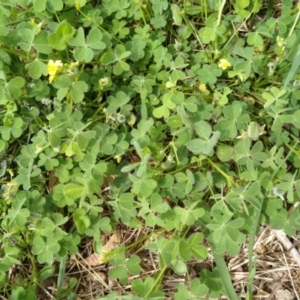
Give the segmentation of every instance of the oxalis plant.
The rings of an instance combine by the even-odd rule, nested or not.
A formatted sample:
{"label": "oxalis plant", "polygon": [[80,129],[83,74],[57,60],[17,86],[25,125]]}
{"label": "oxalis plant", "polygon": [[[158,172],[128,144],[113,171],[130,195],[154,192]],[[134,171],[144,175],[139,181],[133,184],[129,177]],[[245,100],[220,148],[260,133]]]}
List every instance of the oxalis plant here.
{"label": "oxalis plant", "polygon": [[[283,229],[287,236],[294,237],[300,228],[300,211],[297,204],[300,194],[300,149],[299,144],[300,114],[299,99],[300,29],[299,25],[300,7],[289,0],[280,1],[242,0],[231,1],[211,0],[179,1],[157,0],[2,0],[0,4],[0,180],[1,184],[0,255],[0,294],[9,299],[38,299],[39,288],[51,277],[56,277],[56,299],[76,299],[79,277],[73,276],[66,286],[63,281],[70,257],[80,253],[84,241],[92,241],[94,253],[102,254],[103,236],[113,234],[121,226],[145,231],[144,235],[127,244],[122,242],[106,254],[110,269],[107,275],[123,286],[131,285],[127,295],[119,295],[115,292],[103,295],[103,299],[212,299],[222,295],[234,300],[240,297],[234,289],[223,255],[237,256],[246,241],[249,252],[249,279],[246,299],[252,299],[252,282],[255,275],[255,263],[252,248],[261,224],[268,224],[274,229]],[[212,253],[214,264],[210,269],[203,269],[192,279],[187,264],[204,260]],[[164,288],[164,275],[169,270],[177,277],[187,278],[187,284],[179,283],[172,292]],[[157,271],[149,275],[141,266],[145,251],[157,260]]]}

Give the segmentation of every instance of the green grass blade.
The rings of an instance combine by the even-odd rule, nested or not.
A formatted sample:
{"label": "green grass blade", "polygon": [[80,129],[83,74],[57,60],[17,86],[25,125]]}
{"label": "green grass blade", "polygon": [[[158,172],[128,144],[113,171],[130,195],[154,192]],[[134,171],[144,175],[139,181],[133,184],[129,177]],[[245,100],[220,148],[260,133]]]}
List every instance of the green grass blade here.
{"label": "green grass blade", "polygon": [[57,288],[60,290],[62,287],[65,274],[66,264],[66,256],[62,258],[61,258],[59,267],[59,271],[57,281]]}
{"label": "green grass blade", "polygon": [[300,64],[300,46],[298,46],[298,50],[295,56],[290,70],[284,81],[284,87],[286,87],[290,82],[297,72],[298,69]]}
{"label": "green grass blade", "polygon": [[236,293],[231,280],[231,277],[224,259],[222,255],[218,254],[217,254],[212,250],[215,262],[221,277],[226,290],[228,294],[229,299],[232,300],[237,300],[239,299]]}
{"label": "green grass blade", "polygon": [[261,211],[263,204],[263,199],[261,205],[259,209],[255,208],[254,209],[254,214],[252,218],[252,224],[249,235],[248,254],[249,263],[248,266],[249,272],[249,276],[247,284],[247,294],[246,299],[248,300],[252,299],[253,280],[255,276],[255,268],[253,268],[252,259],[253,261],[253,253],[254,245],[256,234],[256,232],[259,222]]}

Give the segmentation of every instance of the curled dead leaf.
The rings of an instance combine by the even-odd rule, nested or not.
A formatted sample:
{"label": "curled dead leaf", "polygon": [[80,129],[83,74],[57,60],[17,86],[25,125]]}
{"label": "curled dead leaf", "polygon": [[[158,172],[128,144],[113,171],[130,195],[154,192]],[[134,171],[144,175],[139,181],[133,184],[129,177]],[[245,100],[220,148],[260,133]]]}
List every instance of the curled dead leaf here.
{"label": "curled dead leaf", "polygon": [[106,254],[112,250],[113,249],[119,246],[120,242],[120,237],[118,233],[119,232],[116,232],[112,234],[106,244],[103,246],[101,254],[94,253],[84,259],[85,263],[89,265],[90,266],[95,266],[106,263],[107,261]]}

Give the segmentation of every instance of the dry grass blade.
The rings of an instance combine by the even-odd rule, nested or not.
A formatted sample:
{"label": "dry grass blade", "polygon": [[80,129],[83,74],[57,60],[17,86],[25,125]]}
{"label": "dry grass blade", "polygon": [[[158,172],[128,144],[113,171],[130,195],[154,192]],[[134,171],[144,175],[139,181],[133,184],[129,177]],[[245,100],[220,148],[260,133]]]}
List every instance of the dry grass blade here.
{"label": "dry grass blade", "polygon": [[84,261],[83,257],[79,254],[78,254],[81,259],[79,262],[77,259],[77,262],[84,270],[92,274],[91,278],[96,279],[108,290],[111,291],[111,289],[101,277],[101,275],[100,277],[98,273],[91,269],[89,269],[80,261]]}

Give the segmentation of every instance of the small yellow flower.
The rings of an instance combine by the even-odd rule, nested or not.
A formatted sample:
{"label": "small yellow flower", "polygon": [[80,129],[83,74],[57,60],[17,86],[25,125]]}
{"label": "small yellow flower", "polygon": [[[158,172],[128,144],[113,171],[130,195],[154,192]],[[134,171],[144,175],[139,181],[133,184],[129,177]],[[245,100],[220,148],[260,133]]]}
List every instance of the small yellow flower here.
{"label": "small yellow flower", "polygon": [[78,0],[77,2],[76,0],[75,5],[76,10],[80,10],[81,6],[81,5]]}
{"label": "small yellow flower", "polygon": [[33,18],[32,19],[31,18],[29,22],[32,26],[36,25],[35,19]]}
{"label": "small yellow flower", "polygon": [[62,62],[60,60],[52,61],[54,60],[49,60],[48,64],[47,65],[49,75],[52,75],[57,73],[63,66]]}
{"label": "small yellow flower", "polygon": [[52,83],[56,76],[57,75],[50,75],[49,78],[49,83]]}
{"label": "small yellow flower", "polygon": [[220,59],[218,66],[220,68],[223,70],[225,70],[232,65],[230,63],[227,59]]}
{"label": "small yellow flower", "polygon": [[201,92],[206,93],[208,91],[206,85],[203,83],[199,83],[198,88]]}
{"label": "small yellow flower", "polygon": [[48,72],[49,76],[49,83],[51,83],[55,78],[58,72],[60,72],[63,67],[63,65],[61,61],[59,60],[54,61],[50,59],[47,65]]}

